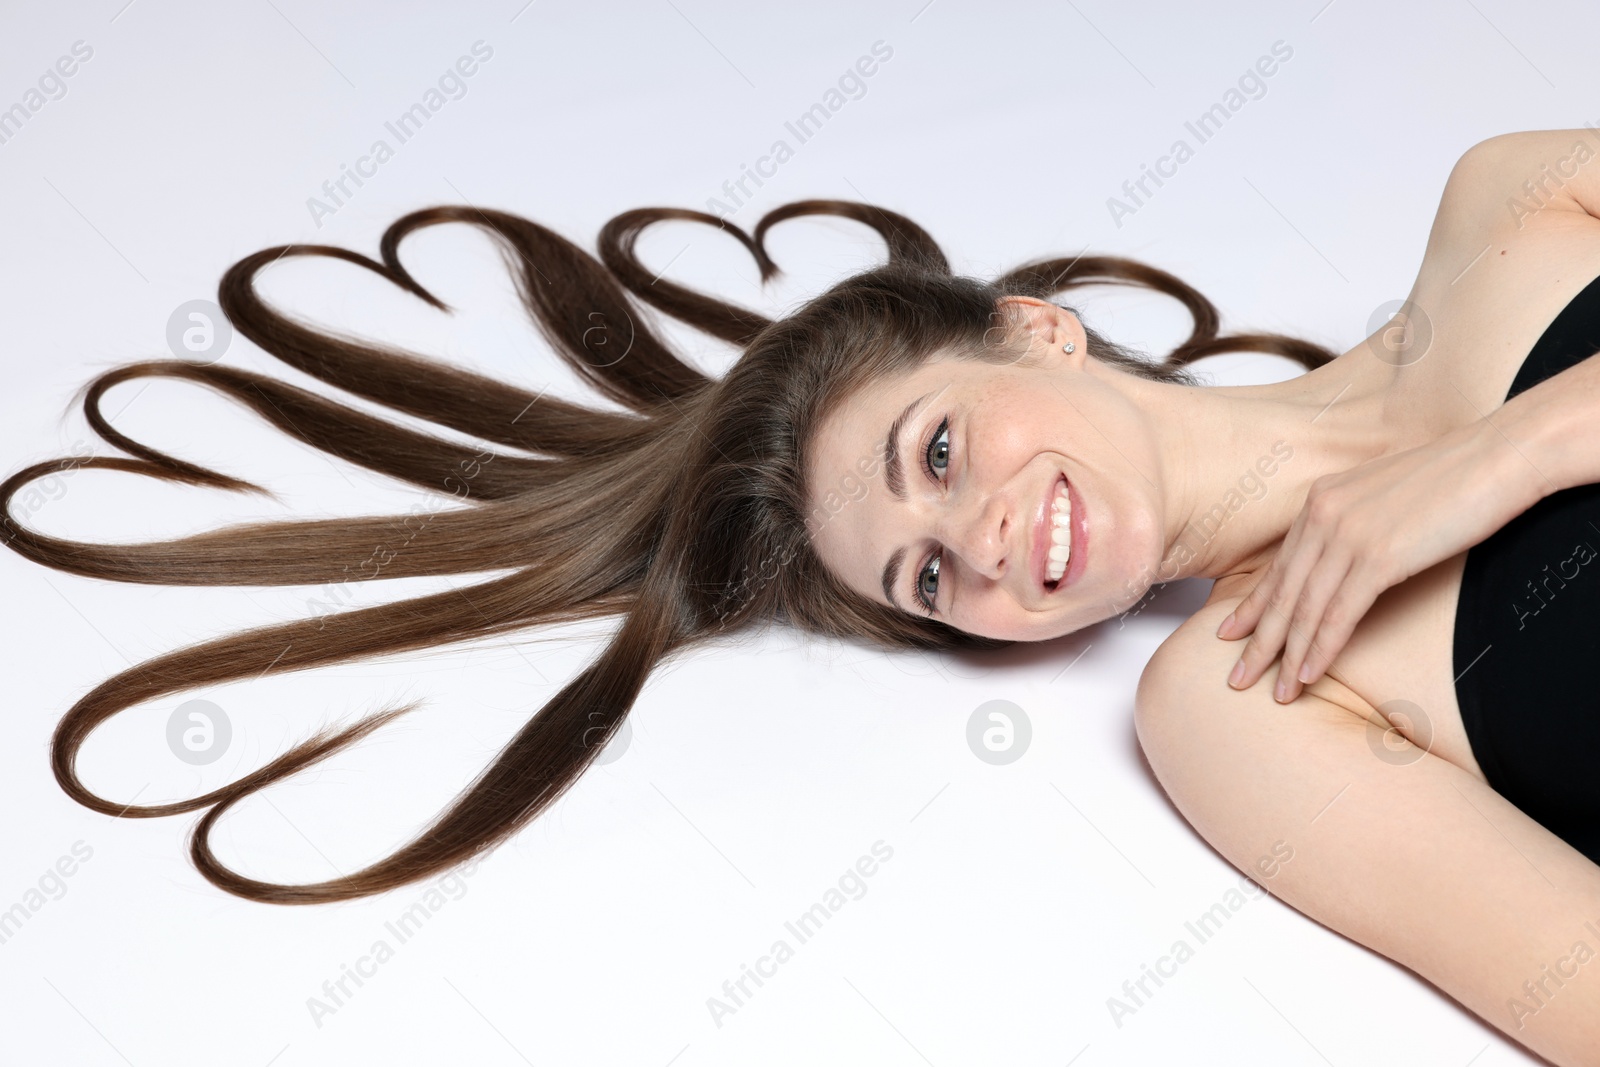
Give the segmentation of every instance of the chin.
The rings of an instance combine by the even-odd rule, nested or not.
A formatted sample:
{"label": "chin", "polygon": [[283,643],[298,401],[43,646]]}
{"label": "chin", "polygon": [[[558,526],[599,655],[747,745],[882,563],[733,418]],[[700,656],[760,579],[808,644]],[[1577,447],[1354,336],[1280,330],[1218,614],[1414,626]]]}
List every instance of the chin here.
{"label": "chin", "polygon": [[996,628],[993,632],[984,633],[984,636],[1002,640],[1035,643],[1053,640],[1077,631],[1083,625],[1073,625],[1064,617],[1041,618],[1037,616],[1029,616],[1010,625]]}

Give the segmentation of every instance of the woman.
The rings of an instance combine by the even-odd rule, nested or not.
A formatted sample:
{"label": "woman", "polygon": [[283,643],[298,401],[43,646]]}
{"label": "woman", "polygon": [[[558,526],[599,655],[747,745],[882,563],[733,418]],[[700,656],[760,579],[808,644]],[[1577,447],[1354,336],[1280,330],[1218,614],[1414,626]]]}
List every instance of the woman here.
{"label": "woman", "polygon": [[[1466,549],[1599,475],[1553,431],[1587,433],[1600,373],[1582,363],[1498,407],[1552,316],[1600,318],[1600,225],[1600,177],[1559,164],[1588,130],[1495,137],[1467,151],[1451,175],[1406,314],[1431,328],[1431,348],[1381,333],[1341,356],[1277,334],[1218,337],[1211,303],[1167,273],[1108,256],[1031,264],[990,283],[952,276],[935,243],[908,219],[864,205],[812,200],[771,212],[751,235],[726,227],[773,277],[761,240],[773,223],[804,214],[846,214],[880,231],[891,262],[840,283],[778,322],[653,278],[632,253],[639,231],[658,219],[716,219],[670,208],[625,212],[600,233],[601,265],[554,233],[510,214],[440,207],[401,218],[381,240],[382,263],[330,246],[283,246],[246,257],[224,276],[219,297],[233,325],[263,349],[333,386],[492,443],[463,447],[251,372],[178,360],[137,364],[97,378],[84,400],[93,427],[132,458],[72,457],[27,467],[2,484],[8,545],[35,561],[83,575],[164,584],[302,584],[508,570],[467,589],[253,630],[161,656],[105,681],[66,713],[52,742],[52,769],[69,796],[102,813],[143,818],[201,810],[191,858],[212,883],[251,900],[297,904],[349,899],[405,885],[461,864],[510,836],[574,783],[619,726],[655,664],[698,641],[766,618],[895,647],[980,647],[1059,636],[1126,610],[1158,581],[1216,578],[1211,600],[1164,643],[1139,681],[1137,727],[1152,764],[1186,818],[1244,871],[1277,841],[1294,848],[1267,886],[1301,911],[1409,966],[1526,1045],[1562,1064],[1600,1063],[1600,977],[1576,978],[1574,941],[1600,945],[1600,865],[1490,788],[1452,690],[1452,615]],[[226,869],[208,847],[214,822],[239,800],[365,736],[405,708],[308,740],[239,781],[188,801],[139,807],[92,794],[76,776],[76,752],[95,727],[127,706],[207,685],[611,613],[626,617],[598,660],[555,695],[431,827],[389,857],[351,875],[311,885],[272,885]],[[153,375],[204,383],[330,454],[460,499],[462,506],[383,517],[249,525],[152,545],[88,545],[29,531],[8,505],[31,480],[84,465],[239,491],[257,487],[150,449],[107,424],[98,402],[111,385]],[[254,275],[284,255],[329,255],[368,268],[445,311],[399,264],[398,245],[411,230],[451,220],[481,225],[501,242],[530,311],[559,354],[622,411],[590,410],[392,350],[324,336],[270,310],[254,293]],[[1182,299],[1197,322],[1192,336],[1160,366],[1123,351],[1046,297],[1069,287],[1110,281],[1146,285]],[[632,315],[624,291],[745,350],[727,375],[713,381],[676,357]],[[1282,353],[1311,372],[1270,386],[1202,389],[1181,364],[1237,349]],[[1281,703],[1258,683],[1283,648]],[[1482,709],[1484,731],[1511,713],[1501,705]],[[1537,206],[1507,213],[1508,196]]]}

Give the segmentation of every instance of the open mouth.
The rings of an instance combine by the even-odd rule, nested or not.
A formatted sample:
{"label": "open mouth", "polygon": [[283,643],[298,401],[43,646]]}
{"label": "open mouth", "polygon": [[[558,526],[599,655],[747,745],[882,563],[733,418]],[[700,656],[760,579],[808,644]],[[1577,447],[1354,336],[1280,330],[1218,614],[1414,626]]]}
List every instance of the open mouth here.
{"label": "open mouth", "polygon": [[1053,593],[1069,581],[1068,575],[1073,571],[1071,564],[1076,545],[1072,504],[1073,492],[1065,475],[1058,475],[1053,484],[1036,527],[1035,566],[1036,575],[1046,593]]}
{"label": "open mouth", "polygon": [[1062,473],[1052,483],[1049,493],[1041,503],[1035,522],[1034,541],[1031,562],[1035,580],[1045,596],[1049,596],[1074,583],[1085,569],[1088,534],[1084,502],[1076,487]]}

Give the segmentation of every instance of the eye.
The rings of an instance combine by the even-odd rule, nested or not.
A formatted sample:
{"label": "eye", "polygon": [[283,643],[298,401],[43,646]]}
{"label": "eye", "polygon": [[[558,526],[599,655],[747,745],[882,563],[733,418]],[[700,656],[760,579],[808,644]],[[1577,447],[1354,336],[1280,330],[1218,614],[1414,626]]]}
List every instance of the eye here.
{"label": "eye", "polygon": [[939,426],[924,448],[924,466],[930,475],[935,475],[936,470],[943,471],[947,469],[949,459],[948,418],[941,420]]}
{"label": "eye", "polygon": [[[946,471],[949,463],[948,416],[942,420],[923,448],[923,464],[931,479],[938,481],[938,473]],[[914,581],[914,596],[929,615],[933,614],[936,601],[940,561],[941,557],[936,553],[927,560],[917,572]]]}
{"label": "eye", "polygon": [[937,591],[940,557],[937,553],[929,559],[918,572],[916,576],[914,595],[916,600],[921,603],[929,615],[933,614]]}

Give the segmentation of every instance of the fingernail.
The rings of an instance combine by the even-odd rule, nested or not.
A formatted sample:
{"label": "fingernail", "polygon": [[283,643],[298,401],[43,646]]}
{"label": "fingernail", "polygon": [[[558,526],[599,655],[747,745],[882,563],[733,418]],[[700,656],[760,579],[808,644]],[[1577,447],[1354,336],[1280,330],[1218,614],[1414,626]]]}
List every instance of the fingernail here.
{"label": "fingernail", "polygon": [[1236,612],[1232,612],[1222,621],[1217,630],[1217,637],[1224,637],[1224,631],[1228,630],[1232,625],[1236,616]]}
{"label": "fingernail", "polygon": [[1277,683],[1275,689],[1275,699],[1281,703],[1287,700],[1289,686],[1286,679],[1280,679]]}
{"label": "fingernail", "polygon": [[1309,684],[1313,673],[1312,669],[1308,662],[1302,664],[1297,675],[1298,680],[1303,684]]}
{"label": "fingernail", "polygon": [[1237,688],[1243,679],[1246,670],[1246,666],[1242,657],[1235,665],[1228,679],[1228,684],[1233,687]]}

